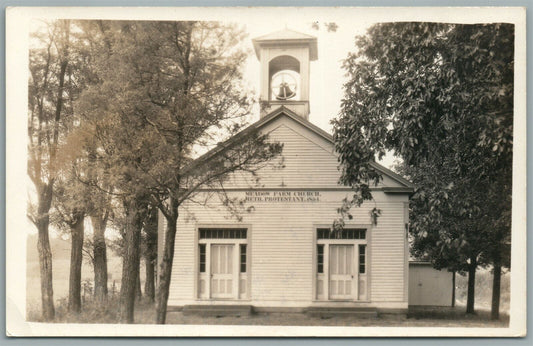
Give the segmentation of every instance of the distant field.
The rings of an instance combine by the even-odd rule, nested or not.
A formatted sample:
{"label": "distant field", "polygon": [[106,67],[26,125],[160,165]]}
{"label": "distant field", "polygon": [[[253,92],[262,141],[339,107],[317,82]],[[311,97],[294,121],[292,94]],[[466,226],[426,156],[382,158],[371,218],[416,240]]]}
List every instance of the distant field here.
{"label": "distant field", "polygon": [[[476,274],[475,303],[475,309],[481,309],[490,310],[492,297],[492,282],[493,280],[492,275],[489,270],[483,269],[479,269]],[[501,286],[500,309],[501,312],[509,312],[510,302],[510,274],[508,273],[502,274]],[[466,276],[456,275],[456,304],[459,306],[466,306],[467,296],[467,287],[468,277]]]}
{"label": "distant field", "polygon": [[[51,238],[51,244],[53,260],[52,262],[54,299],[57,301],[68,296],[68,288],[70,257],[70,240],[65,240],[58,238]],[[40,309],[41,302],[39,266],[37,248],[37,235],[29,235],[27,242],[27,263],[26,282],[27,304],[27,311]],[[115,255],[112,251],[108,250],[107,254],[108,258],[108,285],[111,290],[114,280],[118,291],[120,287],[122,264],[121,258]],[[93,268],[88,259],[84,259],[82,269],[82,282],[87,279],[93,282],[94,278]],[[144,275],[144,266],[141,265],[141,279]]]}

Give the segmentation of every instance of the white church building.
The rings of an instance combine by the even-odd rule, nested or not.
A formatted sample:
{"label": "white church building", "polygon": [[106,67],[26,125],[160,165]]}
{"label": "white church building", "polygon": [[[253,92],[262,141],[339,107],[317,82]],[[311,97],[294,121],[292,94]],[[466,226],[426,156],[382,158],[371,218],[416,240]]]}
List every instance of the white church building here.
{"label": "white church building", "polygon": [[[260,119],[255,125],[273,141],[283,143],[283,168],[265,168],[259,171],[260,186],[252,185],[245,173],[234,173],[226,182],[223,189],[232,196],[243,199],[251,211],[242,215],[242,222],[230,217],[218,198],[208,199],[207,206],[188,202],[180,210],[168,304],[169,310],[193,307],[248,307],[256,311],[286,311],[303,312],[315,309],[343,309],[405,312],[408,307],[409,262],[407,233],[409,197],[413,190],[412,183],[377,163],[373,166],[383,174],[383,181],[372,189],[373,200],[351,210],[353,220],[347,220],[342,233],[331,233],[330,229],[344,198],[352,195],[351,188],[338,184],[340,173],[332,136],[309,121],[309,86],[310,62],[317,59],[317,39],[313,37],[286,29],[253,40],[255,52],[261,65],[261,106]],[[381,215],[375,221],[370,212],[375,208],[381,209]],[[206,190],[199,193],[209,196],[213,191]],[[160,240],[164,227],[160,225]]]}

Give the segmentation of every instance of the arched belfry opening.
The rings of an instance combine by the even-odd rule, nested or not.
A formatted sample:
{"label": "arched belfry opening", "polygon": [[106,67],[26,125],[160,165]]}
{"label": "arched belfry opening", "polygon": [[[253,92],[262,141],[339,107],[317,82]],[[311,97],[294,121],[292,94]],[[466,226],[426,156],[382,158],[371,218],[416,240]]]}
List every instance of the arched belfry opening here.
{"label": "arched belfry opening", "polygon": [[300,66],[300,62],[294,57],[287,55],[283,55],[273,58],[269,63],[269,85],[270,91],[269,96],[269,100],[288,100],[299,101],[301,98],[300,88],[301,90]]}
{"label": "arched belfry opening", "polygon": [[260,89],[261,117],[265,116],[281,106],[285,106],[297,114],[308,120],[310,110],[309,101],[309,84],[310,62],[317,59],[317,41],[315,37],[287,29],[257,38],[253,40],[254,48],[261,65],[261,85]]}

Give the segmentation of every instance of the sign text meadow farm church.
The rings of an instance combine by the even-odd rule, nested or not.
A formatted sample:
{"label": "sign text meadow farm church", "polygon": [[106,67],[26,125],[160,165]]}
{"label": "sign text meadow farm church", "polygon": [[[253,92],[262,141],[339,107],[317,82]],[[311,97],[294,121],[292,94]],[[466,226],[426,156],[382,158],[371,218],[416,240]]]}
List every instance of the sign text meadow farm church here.
{"label": "sign text meadow farm church", "polygon": [[307,202],[320,202],[320,192],[316,191],[247,191],[245,195],[245,202],[267,202],[275,203],[294,202],[298,203]]}

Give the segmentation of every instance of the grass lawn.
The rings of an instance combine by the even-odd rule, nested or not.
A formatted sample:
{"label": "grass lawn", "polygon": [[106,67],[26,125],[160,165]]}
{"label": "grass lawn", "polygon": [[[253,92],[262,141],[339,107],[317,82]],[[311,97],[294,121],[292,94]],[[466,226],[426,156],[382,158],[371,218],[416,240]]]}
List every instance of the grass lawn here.
{"label": "grass lawn", "polygon": [[[425,309],[420,310],[416,309],[411,310],[407,315],[383,315],[376,318],[367,318],[348,316],[329,318],[312,317],[302,313],[254,313],[248,316],[235,317],[237,316],[208,317],[191,315],[185,315],[181,312],[168,312],[167,317],[167,324],[221,325],[255,325],[288,326],[343,326],[366,327],[480,327],[503,328],[508,327],[509,317],[505,314],[497,321],[490,321],[490,312],[485,310],[478,311],[475,315],[466,315],[463,308],[448,308],[434,308],[429,311]],[[67,312],[66,301],[61,301],[56,310],[56,317],[53,322],[60,323],[118,323],[118,297],[114,298],[102,309],[97,308],[90,302],[86,302],[83,312],[79,314],[74,314]],[[153,303],[142,300],[137,302],[135,310],[135,324],[154,324],[155,308]],[[32,315],[28,320],[40,322],[39,315]]]}
{"label": "grass lawn", "polygon": [[408,316],[394,315],[385,315],[375,318],[366,318],[347,316],[332,318],[327,318],[311,317],[301,313],[282,313],[254,314],[249,316],[235,317],[207,317],[185,316],[180,312],[169,312],[167,316],[167,324],[196,324],[219,325],[268,325],[291,326],[330,326],[379,327],[489,327],[493,328],[498,327],[508,327],[509,319],[507,315],[501,316],[500,320],[496,321],[490,321],[490,312],[486,311],[480,311],[475,315],[466,315],[463,308],[458,308],[452,309],[444,308],[438,312],[428,316],[427,312],[422,312],[415,310],[410,312]]}

